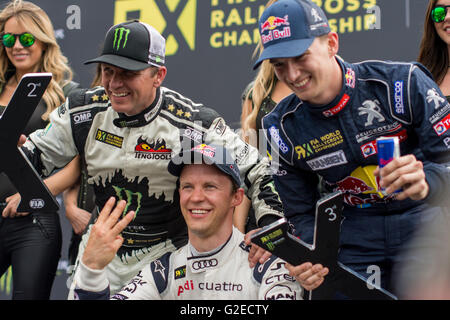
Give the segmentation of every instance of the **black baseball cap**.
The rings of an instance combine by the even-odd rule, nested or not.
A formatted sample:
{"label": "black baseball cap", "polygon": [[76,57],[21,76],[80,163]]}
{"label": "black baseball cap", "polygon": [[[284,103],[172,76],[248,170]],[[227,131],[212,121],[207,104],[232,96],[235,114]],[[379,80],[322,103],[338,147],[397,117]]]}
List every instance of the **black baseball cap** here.
{"label": "black baseball cap", "polygon": [[202,164],[215,165],[220,170],[231,177],[234,182],[239,186],[241,186],[240,172],[236,163],[227,150],[227,149],[222,146],[211,144],[209,145],[205,144],[200,144],[188,150],[183,150],[176,156],[172,158],[168,165],[168,171],[173,175],[179,177],[184,166],[190,164]]}
{"label": "black baseball cap", "polygon": [[164,65],[165,61],[165,39],[156,29],[149,25],[138,20],[134,20],[114,25],[108,31],[105,38],[102,54],[98,57],[94,59],[86,61],[85,64],[96,63],[106,63],[123,69],[136,71],[145,69],[154,66],[159,67]]}

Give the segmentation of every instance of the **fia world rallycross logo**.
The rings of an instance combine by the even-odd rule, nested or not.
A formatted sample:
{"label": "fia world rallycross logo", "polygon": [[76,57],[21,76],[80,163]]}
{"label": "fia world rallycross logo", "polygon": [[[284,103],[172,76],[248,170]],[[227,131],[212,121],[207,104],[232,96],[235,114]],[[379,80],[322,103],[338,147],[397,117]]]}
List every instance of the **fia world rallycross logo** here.
{"label": "fia world rallycross logo", "polygon": [[128,20],[137,19],[152,26],[166,38],[166,56],[174,55],[181,49],[188,48],[194,52],[196,45],[196,30],[197,0],[167,0],[163,1],[155,0],[115,0],[114,13],[114,25]]}
{"label": "fia world rallycross logo", "polygon": [[125,48],[128,40],[128,36],[130,32],[129,28],[121,27],[115,29],[114,36],[113,48],[117,51],[119,51],[120,47]]}

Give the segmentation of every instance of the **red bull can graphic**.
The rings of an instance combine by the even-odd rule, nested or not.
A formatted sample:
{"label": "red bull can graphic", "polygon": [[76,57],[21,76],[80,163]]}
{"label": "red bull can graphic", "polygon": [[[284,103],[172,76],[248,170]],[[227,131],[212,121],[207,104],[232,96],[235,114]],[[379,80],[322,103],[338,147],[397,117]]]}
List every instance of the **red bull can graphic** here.
{"label": "red bull can graphic", "polygon": [[[380,137],[376,139],[378,158],[378,164],[381,169],[394,159],[400,157],[400,153],[399,138],[397,137]],[[387,195],[384,189],[380,187],[380,191],[385,195]],[[397,190],[393,193],[401,192],[401,190]]]}

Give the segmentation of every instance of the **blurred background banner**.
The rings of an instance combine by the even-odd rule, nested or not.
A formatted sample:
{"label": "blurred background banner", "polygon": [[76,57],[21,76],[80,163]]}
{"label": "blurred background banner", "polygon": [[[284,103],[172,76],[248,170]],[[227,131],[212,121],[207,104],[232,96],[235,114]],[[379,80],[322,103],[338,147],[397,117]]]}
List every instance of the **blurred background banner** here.
{"label": "blurred background banner", "polygon": [[[89,87],[95,72],[95,65],[84,65],[83,62],[99,55],[106,32],[114,24],[132,19],[138,19],[155,27],[166,39],[166,63],[168,73],[163,85],[179,92],[194,100],[218,111],[233,129],[238,129],[241,110],[241,93],[257,73],[251,69],[255,59],[251,56],[258,41],[258,19],[268,0],[59,0],[31,0],[46,11],[53,23],[57,39],[74,72],[74,79],[84,87]],[[349,62],[356,62],[364,60],[380,60],[411,61],[416,60],[423,31],[424,16],[428,1],[422,0],[313,0],[327,14],[332,30],[338,32],[340,39],[339,55]],[[71,232],[70,225],[61,212],[61,222],[63,226],[63,250],[51,299],[65,299],[68,291],[66,285],[67,253]],[[0,280],[0,299],[11,299],[11,274],[6,273]],[[0,0],[1,9],[8,2]]]}

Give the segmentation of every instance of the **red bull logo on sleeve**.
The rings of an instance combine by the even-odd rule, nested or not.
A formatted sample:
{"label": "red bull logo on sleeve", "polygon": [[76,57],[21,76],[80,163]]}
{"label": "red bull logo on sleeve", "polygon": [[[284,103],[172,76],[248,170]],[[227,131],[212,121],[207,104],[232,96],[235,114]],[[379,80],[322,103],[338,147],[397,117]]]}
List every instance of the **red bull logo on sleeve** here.
{"label": "red bull logo on sleeve", "polygon": [[[291,35],[290,23],[288,21],[288,14],[282,18],[273,16],[268,17],[266,21],[263,23],[261,25],[260,31],[263,44],[265,44],[268,42],[279,39],[290,37]],[[267,34],[264,33],[267,31]]]}

